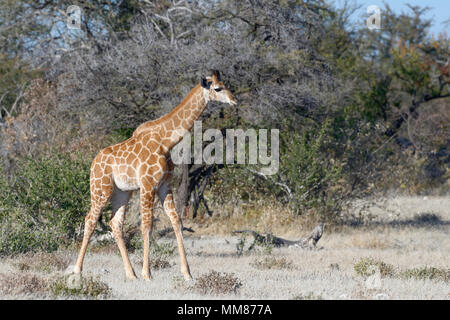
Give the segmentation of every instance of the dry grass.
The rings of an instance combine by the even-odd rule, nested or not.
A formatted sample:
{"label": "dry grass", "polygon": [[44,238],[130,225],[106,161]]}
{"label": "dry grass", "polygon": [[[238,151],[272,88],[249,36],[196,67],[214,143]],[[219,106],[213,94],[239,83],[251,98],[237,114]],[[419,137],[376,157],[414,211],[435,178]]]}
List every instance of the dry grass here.
{"label": "dry grass", "polygon": [[257,259],[253,262],[250,264],[254,267],[261,270],[266,269],[292,269],[293,265],[292,261],[284,257],[277,258],[277,257],[272,256],[268,256],[261,259]]}
{"label": "dry grass", "polygon": [[355,248],[366,249],[377,249],[381,250],[386,249],[393,247],[394,244],[386,237],[387,238],[382,238],[379,236],[372,235],[366,236],[362,236],[354,235],[352,238],[352,244]]}
{"label": "dry grass", "polygon": [[0,274],[0,292],[5,295],[17,295],[26,294],[38,296],[44,293],[47,293],[49,289],[49,280],[33,274],[25,273],[10,273],[8,274]]}
{"label": "dry grass", "polygon": [[25,254],[17,256],[13,259],[12,264],[20,271],[36,271],[48,273],[55,271],[61,271],[66,270],[70,263],[70,258],[62,252],[54,252],[50,253],[42,252],[37,253]]}
{"label": "dry grass", "polygon": [[317,295],[313,292],[309,292],[308,294],[300,294],[296,295],[291,299],[294,300],[323,300],[323,298],[321,295]]}
{"label": "dry grass", "polygon": [[[85,259],[84,274],[90,274],[109,288],[110,295],[98,298],[131,299],[446,299],[450,299],[449,264],[450,199],[413,199],[401,198],[397,213],[390,216],[391,211],[374,210],[376,219],[365,225],[325,229],[324,234],[318,245],[322,250],[306,250],[290,248],[274,248],[269,254],[261,250],[246,251],[239,256],[236,246],[239,242],[239,237],[226,234],[223,230],[232,230],[236,227],[230,219],[231,226],[213,226],[218,221],[226,222],[225,216],[207,220],[203,229],[201,224],[194,225],[191,221],[185,221],[185,226],[191,227],[197,232],[184,234],[186,251],[194,281],[186,282],[182,279],[178,254],[172,251],[176,244],[174,239],[159,239],[153,257],[152,281],[131,281],[126,279],[120,255],[104,251],[89,251]],[[262,220],[253,217],[255,223],[244,227],[264,232],[271,231],[275,234],[290,239],[297,239],[309,233],[312,226],[298,224],[293,220],[292,231],[285,226],[278,229],[273,225],[264,226]],[[25,277],[17,283],[40,287],[32,276],[42,279],[42,273],[53,282],[60,277],[59,267],[48,271],[37,271],[28,260],[29,269],[19,274]],[[20,297],[29,299],[45,297],[54,300],[54,295],[37,290],[26,291],[21,285],[1,298],[13,299]],[[18,258],[0,259],[0,274],[19,278],[17,264],[22,260]],[[367,285],[374,269],[369,267],[365,272],[355,272],[355,264],[363,267],[362,260],[384,272],[376,286]],[[241,283],[237,290],[221,290],[218,294],[208,288],[214,288],[214,278],[218,281],[223,278],[228,279],[224,284]],[[141,253],[137,250],[130,255],[138,277],[142,268]],[[74,250],[58,253],[74,263],[78,252]],[[164,268],[157,268],[157,255],[168,263]],[[65,299],[85,299],[86,295],[76,296],[58,296]],[[161,215],[161,221],[157,222],[157,229],[166,227]],[[220,236],[210,230],[222,229]],[[9,280],[3,287],[17,280]],[[205,271],[214,270],[214,275]],[[389,204],[395,209],[396,205]]]}

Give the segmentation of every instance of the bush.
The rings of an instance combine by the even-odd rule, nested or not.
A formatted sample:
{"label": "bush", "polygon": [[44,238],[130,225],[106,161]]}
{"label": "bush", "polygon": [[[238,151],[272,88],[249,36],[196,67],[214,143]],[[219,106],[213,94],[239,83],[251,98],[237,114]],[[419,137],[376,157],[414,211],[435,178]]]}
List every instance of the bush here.
{"label": "bush", "polygon": [[439,280],[448,282],[450,279],[450,269],[443,269],[432,267],[425,266],[425,267],[416,268],[410,269],[400,272],[399,277],[408,279],[411,278],[419,280],[429,279],[434,280]]}
{"label": "bush", "polygon": [[[150,268],[156,270],[160,269],[169,268],[172,266],[168,259],[173,256],[174,256],[176,248],[172,242],[158,244],[155,239],[150,242],[149,250]],[[141,242],[142,245],[142,239]]]}
{"label": "bush", "polygon": [[111,295],[111,290],[107,284],[92,276],[84,277],[80,275],[70,275],[68,276],[62,276],[55,280],[51,286],[52,293],[56,296],[85,296],[93,298],[98,298],[100,297],[105,298]]}
{"label": "bush", "polygon": [[450,269],[431,267],[427,266],[401,270],[396,271],[392,265],[384,263],[385,262],[377,260],[370,258],[364,258],[354,265],[354,270],[358,275],[367,277],[373,275],[378,268],[382,277],[394,277],[402,279],[407,279],[424,280],[426,279],[449,282],[450,278]]}
{"label": "bush", "polygon": [[223,294],[236,293],[237,291],[242,285],[241,281],[231,273],[222,273],[212,270],[210,272],[199,277],[196,281],[194,288],[198,291],[204,294],[212,293],[213,294]]}
{"label": "bush", "polygon": [[395,272],[394,268],[392,265],[384,263],[385,262],[377,260],[370,258],[364,258],[354,265],[354,269],[357,274],[361,276],[367,277],[373,275],[378,269],[381,276],[384,277],[390,277],[394,276]]}
{"label": "bush", "polygon": [[[168,268],[172,266],[168,259],[173,256],[175,252],[176,248],[172,242],[163,243],[163,242],[159,244],[155,239],[151,239],[149,246],[149,252],[150,268],[156,270]],[[143,242],[141,234],[136,233],[131,239],[128,243],[127,249],[133,252],[137,250],[142,254],[143,246]],[[138,263],[142,265],[143,261],[141,258]]]}
{"label": "bush", "polygon": [[172,242],[162,243],[159,244],[154,240],[150,242],[149,250],[149,254],[151,257],[158,258],[168,258],[173,256],[174,255],[177,248]]}
{"label": "bush", "polygon": [[2,172],[2,167],[0,163],[0,221],[11,209],[11,203],[10,194],[11,192],[6,177]]}
{"label": "bush", "polygon": [[11,209],[0,221],[0,255],[8,255],[28,252],[47,251],[49,252],[57,250],[60,244],[60,231],[52,225],[47,223],[40,223],[27,213],[20,209]]}
{"label": "bush", "polygon": [[285,137],[290,142],[286,142],[286,150],[282,150],[281,161],[281,166],[285,168],[283,173],[287,182],[295,196],[293,200],[294,209],[298,212],[305,211],[312,209],[321,214],[325,218],[333,218],[340,210],[340,206],[336,201],[340,191],[336,186],[342,183],[342,167],[336,159],[335,161],[331,145],[335,142],[332,140],[329,123],[327,121],[322,127],[317,130],[313,129],[301,135],[296,134],[290,137]]}
{"label": "bush", "polygon": [[4,203],[0,214],[0,254],[10,254],[41,250],[52,251],[63,245],[73,243],[77,236],[77,230],[81,228],[85,215],[89,208],[90,203],[89,190],[89,170],[90,162],[80,156],[72,157],[68,155],[56,154],[52,156],[35,159],[27,158],[20,161],[16,174],[16,180],[12,183],[6,184],[0,181],[0,203]]}

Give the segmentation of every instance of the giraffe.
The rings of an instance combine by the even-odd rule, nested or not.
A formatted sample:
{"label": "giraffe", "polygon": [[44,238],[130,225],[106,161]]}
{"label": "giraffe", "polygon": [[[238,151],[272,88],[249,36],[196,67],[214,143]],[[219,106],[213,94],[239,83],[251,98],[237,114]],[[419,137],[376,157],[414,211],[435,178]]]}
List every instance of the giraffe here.
{"label": "giraffe", "polygon": [[125,217],[127,204],[134,190],[140,190],[141,229],[143,240],[144,255],[143,260],[142,277],[147,280],[152,279],[149,264],[149,238],[152,226],[154,196],[158,195],[164,209],[170,220],[175,232],[181,264],[181,270],[186,280],[192,279],[184,248],[182,232],[182,222],[175,209],[170,182],[174,167],[169,152],[193,126],[194,122],[201,114],[209,101],[218,101],[235,106],[236,101],[231,92],[222,84],[219,71],[213,71],[212,76],[202,77],[200,83],[193,88],[177,107],[167,114],[158,119],[145,122],[137,127],[129,139],[101,150],[93,160],[90,171],[90,183],[91,205],[90,210],[85,219],[84,236],[73,273],[81,273],[83,262],[88,244],[98,220],[105,205],[111,200],[113,214],[109,223],[122,258],[127,278],[132,279],[137,278],[129,259],[122,233],[122,228]]}

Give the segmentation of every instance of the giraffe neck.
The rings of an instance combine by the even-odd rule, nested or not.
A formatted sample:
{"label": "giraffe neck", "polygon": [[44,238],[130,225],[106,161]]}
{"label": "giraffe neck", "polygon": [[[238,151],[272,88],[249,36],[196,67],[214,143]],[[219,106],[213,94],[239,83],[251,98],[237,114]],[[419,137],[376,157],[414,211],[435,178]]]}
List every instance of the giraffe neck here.
{"label": "giraffe neck", "polygon": [[179,105],[168,114],[161,119],[161,123],[164,128],[162,136],[162,143],[167,150],[173,148],[194,125],[194,121],[198,119],[204,110],[208,102],[204,95],[203,88],[199,85],[198,85],[192,89]]}

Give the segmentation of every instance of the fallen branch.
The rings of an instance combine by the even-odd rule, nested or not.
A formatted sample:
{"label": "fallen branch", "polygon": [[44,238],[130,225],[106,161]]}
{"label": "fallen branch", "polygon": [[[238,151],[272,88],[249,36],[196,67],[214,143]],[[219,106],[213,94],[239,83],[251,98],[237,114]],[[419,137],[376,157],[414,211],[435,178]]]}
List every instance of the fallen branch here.
{"label": "fallen branch", "polygon": [[242,233],[250,233],[254,238],[254,242],[251,247],[255,244],[266,245],[271,245],[275,247],[289,247],[310,248],[315,248],[317,243],[322,236],[325,224],[320,222],[307,237],[294,241],[281,238],[275,236],[271,234],[260,234],[255,231],[251,230],[237,230],[232,232],[233,234]]}
{"label": "fallen branch", "polygon": [[[161,230],[157,232],[157,233],[159,237],[163,237],[170,233],[174,231],[172,227],[168,227],[166,228]],[[192,228],[184,227],[183,225],[182,231],[187,231],[193,233],[195,232]]]}

